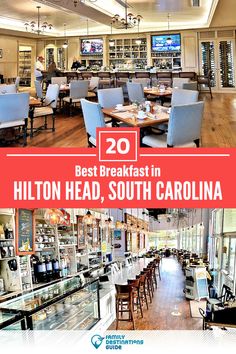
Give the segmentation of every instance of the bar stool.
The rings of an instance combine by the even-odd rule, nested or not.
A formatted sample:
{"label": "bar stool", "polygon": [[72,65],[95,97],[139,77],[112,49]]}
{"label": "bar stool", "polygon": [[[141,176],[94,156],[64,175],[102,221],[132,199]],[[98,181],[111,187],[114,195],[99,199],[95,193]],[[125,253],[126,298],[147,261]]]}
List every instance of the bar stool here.
{"label": "bar stool", "polygon": [[142,272],[141,270],[141,275],[145,275],[145,280],[144,287],[145,285],[146,294],[149,298],[150,303],[152,303],[152,298],[153,294],[152,294],[150,281],[149,274],[150,274],[149,270],[143,270]]}
{"label": "bar stool", "polygon": [[[116,292],[116,331],[118,328],[119,321],[125,321],[132,322],[134,331],[135,327],[133,311],[133,287],[130,285],[123,285],[115,284]],[[128,320],[127,318],[123,318],[123,313],[128,313]]]}
{"label": "bar stool", "polygon": [[156,264],[154,263],[150,263],[152,264],[148,265],[148,268],[150,268],[152,272],[152,276],[153,282],[154,283],[156,288],[157,288],[157,284],[156,271]]}
{"label": "bar stool", "polygon": [[161,257],[157,258],[154,260],[156,268],[158,272],[159,279],[161,280],[160,267],[161,258],[159,258]]}
{"label": "bar stool", "polygon": [[147,310],[148,308],[148,302],[147,295],[148,297],[147,290],[147,284],[146,275],[144,274],[142,275],[137,275],[136,277],[137,279],[137,276],[140,281],[140,298],[143,303],[145,302],[146,304]]}
{"label": "bar stool", "polygon": [[130,279],[129,281],[128,279],[128,284],[132,286],[133,290],[133,311],[135,311],[134,306],[136,306],[138,313],[138,310],[140,310],[141,316],[143,319],[142,302],[141,304],[140,289],[140,279]]}
{"label": "bar stool", "polygon": [[148,273],[147,275],[148,279],[151,292],[153,298],[154,294],[154,287],[152,274],[152,270],[149,266],[149,268],[144,268],[144,271],[147,271]]}

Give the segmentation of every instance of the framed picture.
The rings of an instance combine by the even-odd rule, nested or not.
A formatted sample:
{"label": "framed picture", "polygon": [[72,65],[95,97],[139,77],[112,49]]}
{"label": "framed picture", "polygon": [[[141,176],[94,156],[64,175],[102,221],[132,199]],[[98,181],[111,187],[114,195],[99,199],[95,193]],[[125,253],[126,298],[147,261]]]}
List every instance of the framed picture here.
{"label": "framed picture", "polygon": [[19,255],[30,255],[34,253],[35,242],[35,215],[34,210],[30,209],[17,209],[16,214],[16,254]]}
{"label": "framed picture", "polygon": [[4,58],[3,57],[3,49],[0,49],[0,59]]}
{"label": "framed picture", "polygon": [[81,216],[77,216],[77,229],[78,245],[78,249],[82,249],[86,247],[86,242],[84,226],[82,221],[83,217]]}
{"label": "framed picture", "polygon": [[115,229],[114,232],[114,239],[115,241],[120,240],[121,240],[121,230]]}

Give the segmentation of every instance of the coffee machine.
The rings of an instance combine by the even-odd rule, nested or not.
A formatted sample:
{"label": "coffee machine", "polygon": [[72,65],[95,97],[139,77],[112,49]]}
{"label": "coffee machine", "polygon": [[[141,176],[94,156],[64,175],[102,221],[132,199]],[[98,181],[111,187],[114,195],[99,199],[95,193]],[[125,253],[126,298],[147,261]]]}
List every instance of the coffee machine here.
{"label": "coffee machine", "polygon": [[18,257],[15,257],[10,259],[2,259],[1,262],[0,275],[0,279],[3,279],[5,290],[5,292],[9,292],[20,291],[21,289],[20,272],[19,261]]}

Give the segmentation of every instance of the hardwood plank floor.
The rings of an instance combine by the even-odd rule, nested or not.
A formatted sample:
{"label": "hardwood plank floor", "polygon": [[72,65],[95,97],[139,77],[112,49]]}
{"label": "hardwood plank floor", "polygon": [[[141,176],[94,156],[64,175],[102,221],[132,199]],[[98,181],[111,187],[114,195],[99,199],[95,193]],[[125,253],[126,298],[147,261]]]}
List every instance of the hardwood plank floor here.
{"label": "hardwood plank floor", "polygon": [[[148,310],[144,310],[143,319],[139,315],[135,314],[135,329],[138,330],[202,330],[202,320],[197,318],[191,318],[190,311],[189,301],[185,299],[185,296],[183,292],[184,284],[184,276],[180,265],[175,258],[163,258],[161,268],[161,280],[158,279],[158,287],[155,291],[153,301]],[[132,324],[128,322],[119,322],[119,330],[128,330],[132,329]],[[182,314],[179,316],[173,316],[171,313],[177,309]],[[116,326],[114,321],[108,330],[115,330]]]}
{"label": "hardwood plank floor", "polygon": [[[218,94],[214,93],[212,101],[209,94],[201,94],[200,98],[205,101],[205,106],[201,137],[201,147],[236,147],[236,94],[230,94],[226,93],[222,94]],[[56,121],[56,132],[44,131],[37,133],[32,139],[28,138],[28,147],[87,147],[87,138],[81,111],[78,111],[78,114],[71,117],[65,114],[58,114]],[[36,124],[37,125],[41,124],[40,118]],[[16,144],[15,146],[20,146],[20,144]]]}

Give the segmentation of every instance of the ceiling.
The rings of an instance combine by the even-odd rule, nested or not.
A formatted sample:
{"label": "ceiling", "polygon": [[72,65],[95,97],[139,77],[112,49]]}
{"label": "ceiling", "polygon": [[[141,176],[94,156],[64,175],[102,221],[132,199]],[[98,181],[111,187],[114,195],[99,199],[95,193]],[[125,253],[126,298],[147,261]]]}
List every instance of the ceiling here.
{"label": "ceiling", "polygon": [[[53,24],[53,28],[51,32],[46,32],[45,35],[56,36],[63,36],[64,23],[66,23],[67,35],[87,35],[87,18],[88,22],[89,34],[110,34],[110,29],[111,17],[117,13],[124,17],[124,0],[97,0],[94,4],[87,0],[83,3],[79,3],[75,8],[72,0],[0,0],[0,28],[21,31],[25,32],[24,24],[25,22],[37,19],[37,11],[36,6],[41,4],[41,22],[46,21]],[[140,26],[140,32],[146,31],[167,30],[167,20],[168,12],[170,15],[170,30],[209,27],[217,5],[219,0],[200,0],[200,8],[192,7],[192,0],[128,0],[129,7],[129,11],[136,15],[140,13],[143,17]],[[117,30],[113,29],[113,33],[117,33],[126,31],[131,32],[137,31],[137,29],[125,30]]]}

